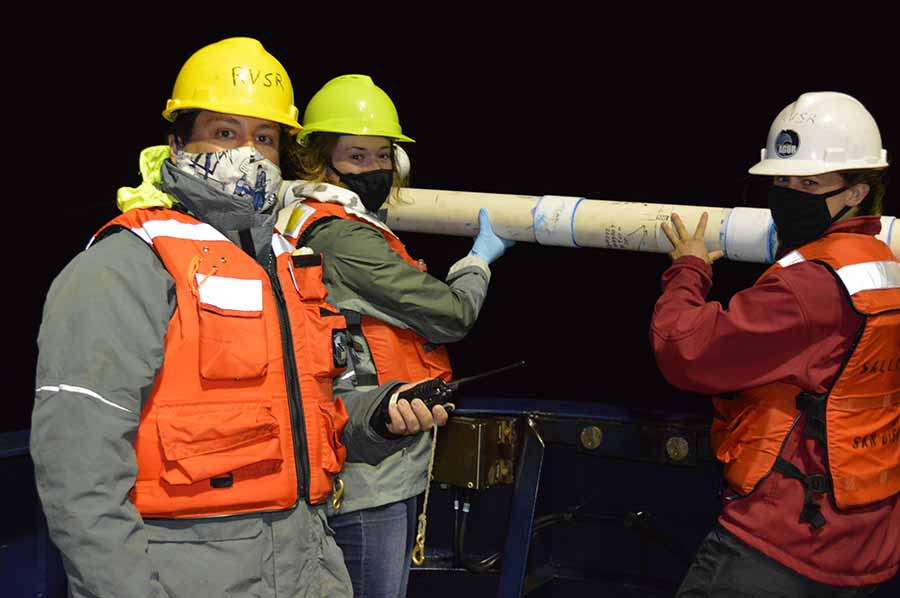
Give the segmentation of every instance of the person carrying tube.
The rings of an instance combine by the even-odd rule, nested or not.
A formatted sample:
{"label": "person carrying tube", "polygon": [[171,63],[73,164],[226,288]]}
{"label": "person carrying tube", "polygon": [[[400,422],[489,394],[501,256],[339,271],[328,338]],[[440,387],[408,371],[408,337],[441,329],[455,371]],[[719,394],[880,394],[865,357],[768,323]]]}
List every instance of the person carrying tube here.
{"label": "person carrying tube", "polygon": [[182,66],[162,116],[171,122],[169,145],[146,148],[139,161],[145,181],[137,188],[120,188],[117,201],[123,213],[102,227],[53,281],[46,299],[40,331],[31,445],[38,490],[53,542],[60,548],[72,597],[352,597],[352,586],[341,554],[328,527],[324,503],[346,458],[373,464],[418,440],[419,432],[447,422],[444,408],[427,409],[419,399],[390,406],[391,421],[381,435],[369,423],[389,395],[411,386],[394,380],[345,401],[332,393],[332,379],[343,374],[347,361],[347,324],[340,312],[328,304],[321,280],[321,256],[274,233],[282,151],[300,129],[290,80],[282,65],[253,38],[229,38],[198,49]]}
{"label": "person carrying tube", "polygon": [[712,264],[722,253],[704,247],[705,214],[692,232],[675,213],[663,230],[673,245],[672,264],[662,276],[662,293],[651,316],[650,339],[660,371],[673,386],[713,396],[712,447],[724,467],[723,508],[713,531],[705,538],[677,593],[678,597],[723,596],[865,596],[896,575],[900,552],[900,266],[888,246],[878,239],[888,163],[875,119],[858,100],[839,92],[803,93],[779,113],[771,126],[761,160],[748,171],[771,179],[768,200],[779,242],[775,263],[752,286],[733,295],[727,307],[704,300],[712,284]]}
{"label": "person carrying tube", "polygon": [[[479,214],[480,229],[470,253],[451,266],[445,282],[427,273],[423,262],[410,256],[397,236],[383,223],[379,211],[385,203],[395,202],[404,177],[400,169],[406,155],[396,143],[414,141],[402,132],[396,108],[389,96],[366,75],[350,74],[332,78],[313,95],[305,109],[299,144],[291,149],[285,162],[285,178],[299,179],[284,186],[279,228],[286,237],[324,254],[323,279],[328,292],[327,301],[345,315],[352,338],[348,371],[335,381],[335,392],[368,389],[392,379],[451,378],[451,366],[445,344],[462,339],[474,325],[485,300],[491,273],[489,265],[514,243],[494,234],[486,210]],[[349,570],[357,598],[405,597],[416,528],[416,497],[426,489],[430,447],[429,439],[425,438],[376,465],[350,459],[340,475],[330,520]]]}

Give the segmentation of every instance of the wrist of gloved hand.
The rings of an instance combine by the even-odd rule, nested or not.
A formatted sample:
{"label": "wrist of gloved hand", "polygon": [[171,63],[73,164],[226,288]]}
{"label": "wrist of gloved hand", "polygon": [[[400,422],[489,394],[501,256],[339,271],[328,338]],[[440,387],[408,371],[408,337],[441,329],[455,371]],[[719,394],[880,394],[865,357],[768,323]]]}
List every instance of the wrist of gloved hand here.
{"label": "wrist of gloved hand", "polygon": [[481,257],[489,264],[501,256],[502,256],[506,249],[514,244],[514,241],[503,239],[494,233],[486,210],[482,207],[479,211],[479,231],[475,239],[473,246],[468,255]]}

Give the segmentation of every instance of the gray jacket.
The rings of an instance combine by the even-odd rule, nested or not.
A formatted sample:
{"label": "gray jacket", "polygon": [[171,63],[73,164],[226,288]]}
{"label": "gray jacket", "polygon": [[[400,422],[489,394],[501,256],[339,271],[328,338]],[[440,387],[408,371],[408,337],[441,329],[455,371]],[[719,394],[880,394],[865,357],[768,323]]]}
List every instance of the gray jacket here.
{"label": "gray jacket", "polygon": [[[485,260],[475,256],[466,256],[451,266],[445,282],[409,264],[389,246],[379,228],[388,228],[369,215],[372,225],[349,219],[335,219],[316,222],[300,240],[302,244],[324,253],[323,280],[328,292],[327,300],[338,308],[373,317],[402,329],[411,329],[432,343],[442,344],[461,340],[474,325],[486,297],[491,272]],[[431,434],[426,434],[412,447],[402,450],[376,465],[349,459],[340,475],[344,483],[344,496],[340,514],[375,507],[417,496],[425,489],[431,446]],[[375,367],[364,338],[354,335],[351,361],[354,369],[335,381],[335,394],[348,398],[353,392],[373,387],[356,385],[355,375],[375,375]],[[359,202],[352,192],[329,184],[314,184],[297,188],[307,197],[354,206]]]}
{"label": "gray jacket", "polygon": [[[138,472],[133,444],[143,408],[163,363],[165,335],[175,308],[174,281],[150,248],[133,233],[120,230],[75,257],[53,281],[45,303],[38,341],[39,349],[31,440],[37,485],[53,541],[62,553],[72,597],[310,596],[352,596],[350,581],[321,506],[311,506],[302,499],[293,508],[277,512],[200,519],[143,519],[127,497]],[[380,438],[367,423],[391,384],[366,393],[359,393],[347,404],[351,419],[342,437],[352,458],[373,464],[416,439],[393,441]],[[235,240],[237,235],[203,209],[208,203],[225,201],[198,180],[164,167],[162,187],[184,203],[191,202],[192,212]],[[253,215],[243,221],[230,213],[231,223],[250,227],[260,256],[270,240],[274,216]]]}

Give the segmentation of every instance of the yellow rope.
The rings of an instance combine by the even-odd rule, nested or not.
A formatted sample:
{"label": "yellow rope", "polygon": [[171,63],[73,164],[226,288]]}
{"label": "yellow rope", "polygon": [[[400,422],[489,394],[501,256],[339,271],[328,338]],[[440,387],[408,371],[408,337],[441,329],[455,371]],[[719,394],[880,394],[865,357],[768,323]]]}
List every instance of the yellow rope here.
{"label": "yellow rope", "polygon": [[[423,564],[425,560],[425,543],[427,520],[427,509],[436,449],[438,429],[437,424],[433,428],[432,444],[425,491],[423,503],[423,509],[418,518],[418,527],[415,542],[415,546],[412,555],[412,562],[418,566]],[[444,406],[447,411],[451,411],[454,407],[452,403],[449,403]]]}

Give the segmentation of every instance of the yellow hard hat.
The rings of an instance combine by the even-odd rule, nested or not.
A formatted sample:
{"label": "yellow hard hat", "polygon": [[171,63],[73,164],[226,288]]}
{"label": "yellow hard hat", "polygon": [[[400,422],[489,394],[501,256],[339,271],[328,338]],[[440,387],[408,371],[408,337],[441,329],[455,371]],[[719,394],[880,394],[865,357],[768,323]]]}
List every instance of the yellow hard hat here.
{"label": "yellow hard hat", "polygon": [[258,40],[236,36],[203,47],[192,55],[182,67],[177,77],[172,93],[162,114],[168,121],[174,121],[177,111],[189,109],[199,109],[264,119],[288,126],[295,133],[302,128],[297,119],[300,111],[295,107],[291,82],[285,70],[278,60],[266,51]]}
{"label": "yellow hard hat", "polygon": [[413,142],[415,140],[403,135],[396,109],[389,96],[366,75],[350,74],[336,77],[327,82],[310,100],[305,111],[303,121],[303,129],[298,136],[298,141],[315,132],[324,132],[385,137],[397,141]]}

